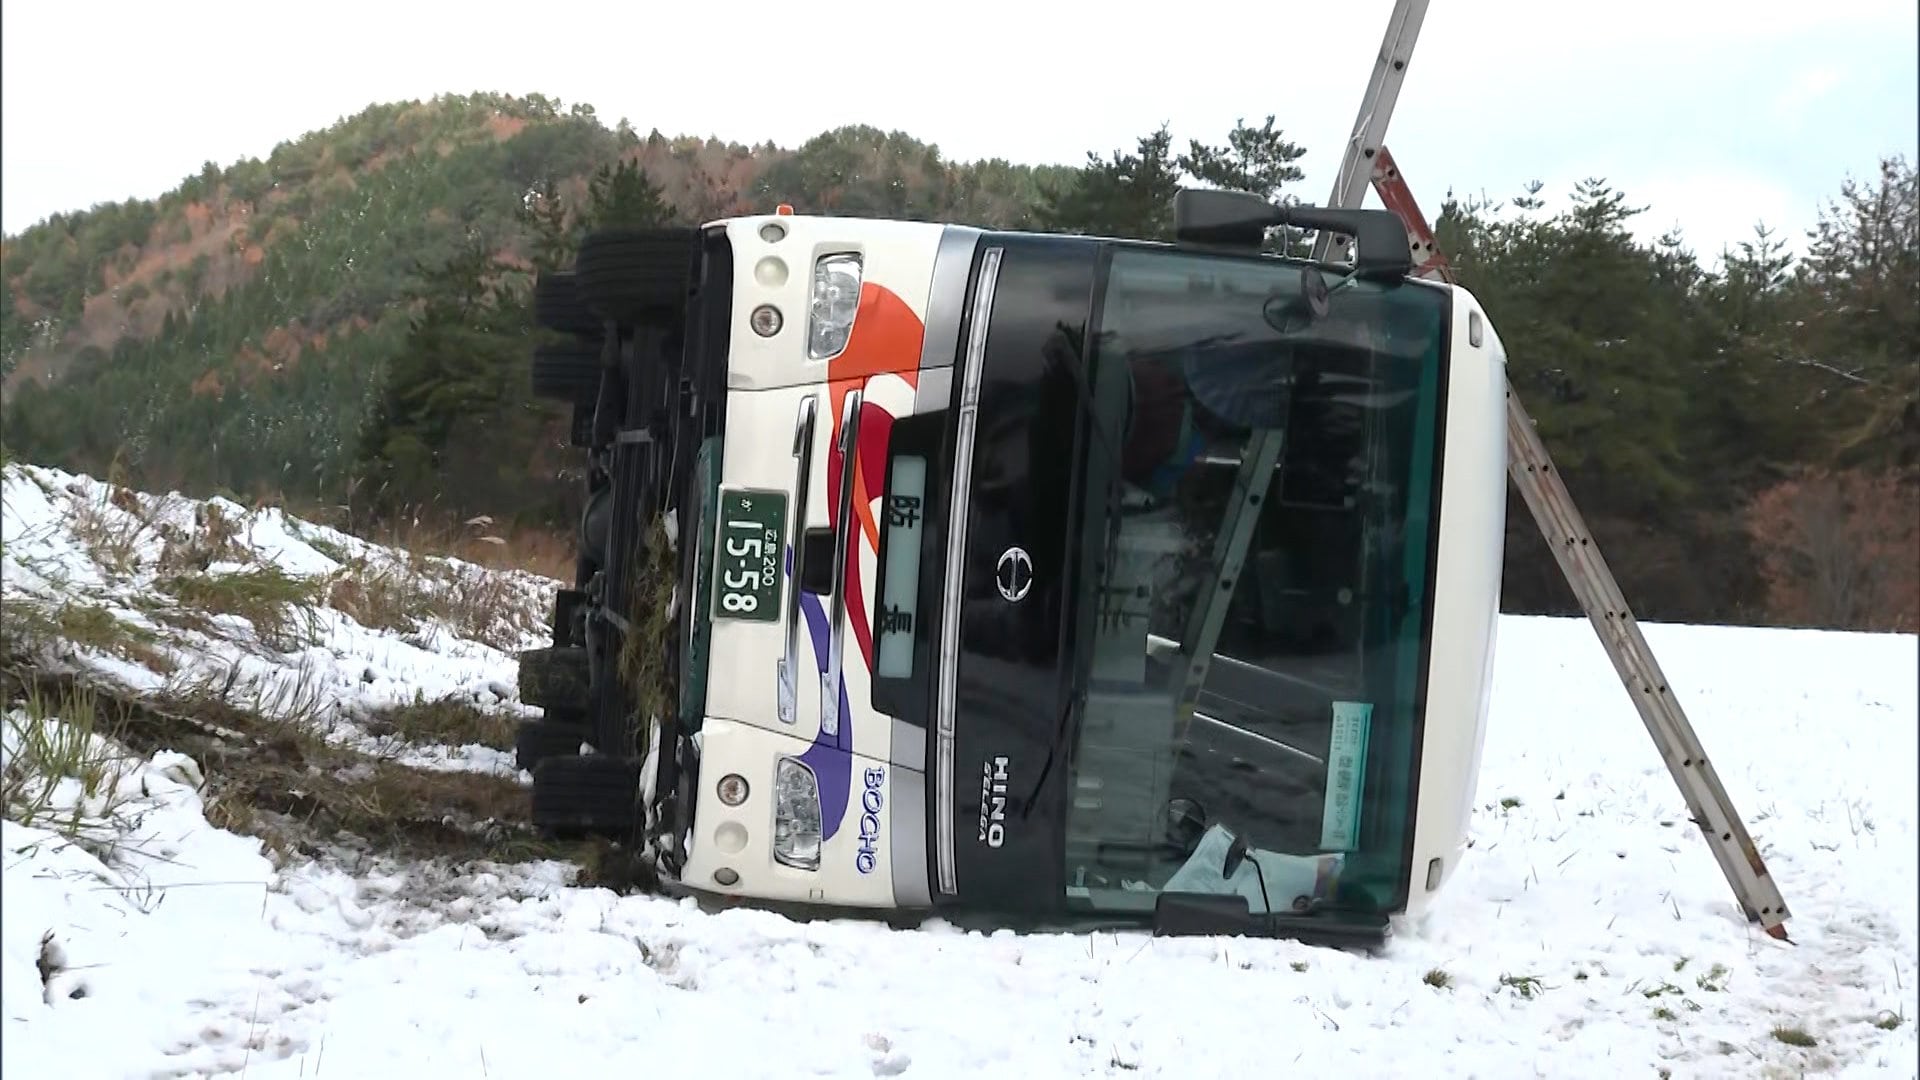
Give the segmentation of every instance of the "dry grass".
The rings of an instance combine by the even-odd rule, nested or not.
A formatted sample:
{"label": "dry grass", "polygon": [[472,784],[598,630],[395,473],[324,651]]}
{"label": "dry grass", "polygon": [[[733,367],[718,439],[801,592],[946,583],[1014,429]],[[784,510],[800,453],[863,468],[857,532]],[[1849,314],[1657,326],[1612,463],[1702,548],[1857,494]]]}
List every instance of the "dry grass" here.
{"label": "dry grass", "polygon": [[1521,998],[1530,1000],[1539,996],[1547,987],[1537,976],[1502,974],[1498,980],[1500,985],[1511,990]]}
{"label": "dry grass", "polygon": [[513,715],[484,710],[470,702],[452,697],[430,700],[421,697],[413,702],[375,711],[362,723],[369,733],[378,736],[395,736],[412,743],[452,746],[483,745],[506,751],[512,750],[518,721]]}
{"label": "dry grass", "polygon": [[643,754],[650,741],[653,718],[667,714],[673,704],[666,695],[671,682],[667,670],[668,646],[673,630],[669,608],[677,576],[675,553],[670,546],[663,522],[657,522],[647,539],[646,558],[634,567],[629,593],[636,632],[626,635],[618,661],[619,672],[638,715],[635,750]]}
{"label": "dry grass", "polygon": [[558,844],[540,839],[531,827],[527,791],[513,778],[460,771],[423,771],[352,748],[327,743],[319,717],[327,705],[316,692],[294,686],[274,696],[247,698],[226,684],[179,684],[160,694],[135,696],[105,687],[90,687],[76,678],[9,665],[4,672],[9,700],[65,700],[78,696],[94,702],[91,724],[142,755],[169,748],[189,755],[201,764],[208,778],[206,816],[217,827],[258,837],[272,854],[316,857],[354,848],[410,857],[508,861],[579,856],[581,845]]}
{"label": "dry grass", "polygon": [[238,523],[225,515],[219,506],[203,502],[195,507],[195,521],[191,530],[168,530],[159,562],[161,572],[173,574],[204,572],[216,562],[246,562],[251,560],[241,544]]}
{"label": "dry grass", "polygon": [[495,570],[521,570],[564,581],[573,581],[577,553],[575,539],[569,530],[521,527],[503,530],[497,544],[479,537],[451,537],[437,542],[427,538],[398,538],[394,544],[410,551],[453,557]]}
{"label": "dry grass", "polygon": [[365,627],[402,633],[413,632],[420,622],[432,615],[432,606],[416,577],[404,567],[390,564],[379,565],[363,560],[349,560],[327,586],[326,603]]}
{"label": "dry grass", "polygon": [[[117,732],[92,692],[80,687],[62,687],[50,693],[31,686],[11,702],[5,719],[7,740],[11,749],[4,770],[0,770],[0,801],[9,819],[25,826],[51,830],[104,857],[115,836],[112,824],[127,799],[119,784],[135,763],[117,747]],[[77,781],[77,793],[67,782]]]}
{"label": "dry grass", "polygon": [[54,612],[54,622],[61,639],[119,657],[162,675],[172,672],[178,665],[174,657],[160,647],[160,637],[155,631],[123,619],[107,608],[69,601]]}
{"label": "dry grass", "polygon": [[150,620],[177,630],[197,633],[212,639],[227,639],[226,635],[208,613],[181,604],[166,596],[158,594],[148,594],[134,596],[131,603]]}
{"label": "dry grass", "polygon": [[[271,500],[302,520],[322,524],[371,543],[422,555],[453,558],[495,570],[520,570],[563,581],[573,580],[576,555],[576,538],[571,527],[503,523],[487,515],[461,519],[431,506],[405,507],[376,520],[363,516],[350,504],[302,503],[296,506],[278,498]],[[342,564],[350,561],[343,552],[329,552],[309,538],[307,542]]]}
{"label": "dry grass", "polygon": [[0,596],[0,647],[8,655],[23,655],[36,652],[57,641],[59,628],[49,604],[15,594]]}
{"label": "dry grass", "polygon": [[133,662],[163,675],[178,667],[175,658],[160,646],[160,637],[155,631],[122,618],[106,607],[79,601],[67,601],[55,604],[29,597],[13,596],[0,601],[0,634],[9,652],[42,650],[68,644]]}
{"label": "dry grass", "polygon": [[515,648],[526,633],[539,630],[542,624],[541,613],[527,604],[524,594],[510,582],[485,569],[409,555],[398,561],[351,560],[326,584],[326,603],[366,627],[410,634],[429,621],[441,623],[454,634],[505,650]]}
{"label": "dry grass", "polygon": [[282,652],[291,652],[314,643],[317,633],[312,608],[320,601],[321,583],[316,580],[295,576],[270,565],[242,571],[222,573],[184,573],[161,579],[160,588],[190,608],[209,613],[235,616],[248,620],[262,644]]}
{"label": "dry grass", "polygon": [[1776,1026],[1771,1033],[1776,1040],[1787,1045],[1803,1048],[1811,1048],[1818,1045],[1818,1040],[1801,1028],[1793,1026]]}
{"label": "dry grass", "polygon": [[136,495],[131,490],[109,483],[107,499],[88,498],[76,501],[67,527],[97,564],[115,573],[126,573],[136,568],[143,539],[153,528]]}
{"label": "dry grass", "polygon": [[509,581],[486,569],[464,566],[440,560],[416,560],[417,571],[435,585],[430,602],[434,614],[459,636],[505,650],[515,648],[527,633],[540,631],[545,621],[541,611],[528,605],[522,593]]}

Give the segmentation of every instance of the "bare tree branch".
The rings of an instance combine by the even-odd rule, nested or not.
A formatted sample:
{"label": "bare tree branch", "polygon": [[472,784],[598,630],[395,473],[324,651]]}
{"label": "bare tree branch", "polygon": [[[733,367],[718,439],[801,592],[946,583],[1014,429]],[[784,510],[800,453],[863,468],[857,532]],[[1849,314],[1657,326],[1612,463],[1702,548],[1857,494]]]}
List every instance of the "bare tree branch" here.
{"label": "bare tree branch", "polygon": [[1799,366],[1808,367],[1827,372],[1856,384],[1866,386],[1873,385],[1872,381],[1862,377],[1856,372],[1849,372],[1812,358],[1783,358],[1788,361]]}

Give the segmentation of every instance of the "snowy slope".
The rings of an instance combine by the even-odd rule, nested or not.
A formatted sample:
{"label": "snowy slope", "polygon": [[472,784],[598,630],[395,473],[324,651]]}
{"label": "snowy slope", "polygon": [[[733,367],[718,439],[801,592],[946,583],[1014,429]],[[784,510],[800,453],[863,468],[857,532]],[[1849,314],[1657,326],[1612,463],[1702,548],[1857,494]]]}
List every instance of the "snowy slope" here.
{"label": "snowy slope", "polygon": [[[237,688],[242,700],[328,714],[330,740],[368,748],[418,766],[512,773],[511,755],[486,746],[410,746],[366,732],[358,722],[369,710],[415,699],[463,698],[481,706],[524,712],[517,703],[515,650],[547,644],[545,626],[555,583],[532,574],[495,572],[454,559],[416,558],[268,509],[252,513],[230,501],[139,494],[55,470],[8,465],[4,477],[4,585],[6,597],[42,617],[92,625],[107,616],[126,632],[107,635],[117,650],[86,641],[66,649],[62,664],[97,673],[138,690],[156,690],[212,684]],[[273,570],[310,587],[321,600],[274,627],[256,627],[243,615],[208,612],[205,599],[172,586],[183,579],[240,581]],[[364,625],[347,612],[370,608],[403,581],[408,590],[430,593],[426,605],[409,595],[410,618],[387,617],[384,625]],[[236,591],[277,595],[294,587],[276,576]]]}
{"label": "snowy slope", "polygon": [[[1579,621],[1507,618],[1501,627],[1496,696],[1471,853],[1434,914],[1375,960],[1286,942],[964,934],[937,922],[909,933],[849,922],[801,924],[755,911],[705,915],[686,904],[572,887],[561,863],[454,866],[392,859],[274,864],[255,841],[207,825],[198,768],[174,754],[125,764],[112,784],[68,780],[41,802],[94,813],[84,846],[62,838],[58,814],[5,822],[0,939],[5,990],[0,1073],[25,1076],[518,1077],[544,1073],[761,1077],[1235,1077],[1334,1072],[1362,1076],[1915,1076],[1920,867],[1915,826],[1919,673],[1915,638],[1656,625],[1647,632],[1794,910],[1792,946],[1768,940],[1745,923],[1590,630]],[[213,638],[166,636],[168,663],[325,686],[332,717],[374,701],[457,692],[515,711],[510,638],[537,628],[541,582],[506,584],[529,604],[516,626],[481,628],[487,645],[446,626],[383,632],[323,609],[312,644],[277,658],[234,623]],[[79,478],[8,468],[4,533],[6,597],[81,598],[139,620],[156,571],[106,568],[61,519],[101,488]],[[300,573],[333,574],[343,565],[312,544],[357,557],[393,557],[269,512],[253,520],[248,550]],[[401,756],[421,767],[508,768],[478,749],[409,745]],[[83,654],[73,659],[133,683],[159,679],[127,659]],[[20,755],[25,714],[15,713],[5,753]],[[330,738],[371,738],[343,719]]]}

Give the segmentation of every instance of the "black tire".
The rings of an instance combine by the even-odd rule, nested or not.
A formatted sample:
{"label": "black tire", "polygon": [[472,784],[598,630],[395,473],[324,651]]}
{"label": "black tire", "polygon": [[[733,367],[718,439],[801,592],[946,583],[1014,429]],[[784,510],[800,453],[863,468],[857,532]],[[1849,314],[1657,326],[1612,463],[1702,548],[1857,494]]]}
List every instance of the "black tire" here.
{"label": "black tire", "polygon": [[589,702],[589,675],[587,651],[584,647],[551,647],[523,651],[519,657],[518,685],[522,703],[548,710],[584,710]]}
{"label": "black tire", "polygon": [[588,306],[580,290],[576,274],[571,271],[546,271],[537,276],[534,291],[535,322],[543,328],[597,343],[605,336],[605,321]]}
{"label": "black tire", "polygon": [[597,397],[602,371],[599,347],[583,345],[542,345],[535,348],[532,359],[531,392],[535,397],[565,402],[576,405],[592,405]]}
{"label": "black tire", "polygon": [[687,293],[695,247],[694,230],[683,228],[613,228],[596,231],[582,240],[576,260],[577,287],[590,310],[604,319],[631,326],[645,323],[672,322],[680,315]]}
{"label": "black tire", "polygon": [[579,755],[584,738],[584,728],[579,725],[546,719],[523,721],[516,732],[514,748],[517,766],[523,770],[534,771],[542,760]]}
{"label": "black tire", "polygon": [[601,835],[623,840],[633,835],[640,819],[639,797],[640,763],[634,760],[601,755],[547,757],[535,766],[530,816],[537,831],[556,836]]}

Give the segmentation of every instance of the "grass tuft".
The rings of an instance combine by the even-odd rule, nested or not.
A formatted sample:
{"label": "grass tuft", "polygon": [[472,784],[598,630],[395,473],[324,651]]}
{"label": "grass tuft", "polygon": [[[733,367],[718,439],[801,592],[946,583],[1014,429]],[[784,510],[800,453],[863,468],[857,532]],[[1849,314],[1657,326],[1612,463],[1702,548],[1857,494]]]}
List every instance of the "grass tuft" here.
{"label": "grass tuft", "polygon": [[116,573],[127,573],[137,566],[143,538],[150,528],[150,522],[137,496],[129,489],[110,484],[105,499],[88,498],[76,500],[68,525],[71,532],[98,564]]}
{"label": "grass tuft", "polygon": [[431,616],[432,607],[419,582],[400,565],[376,564],[366,560],[349,560],[326,588],[326,604],[369,629],[406,633],[416,630],[421,621]]}
{"label": "grass tuft", "polygon": [[174,574],[206,572],[214,563],[241,563],[252,561],[240,542],[241,533],[239,523],[226,515],[219,505],[210,502],[195,505],[193,526],[185,530],[169,527],[159,561],[161,572]]}
{"label": "grass tuft", "polygon": [[417,632],[428,622],[438,622],[456,635],[507,651],[519,646],[527,634],[541,629],[541,615],[509,581],[483,568],[409,555],[402,560],[348,559],[325,587],[325,603],[366,627],[404,634]]}
{"label": "grass tuft", "polygon": [[164,675],[178,667],[173,656],[160,647],[160,636],[151,629],[126,620],[106,607],[77,601],[66,601],[57,606],[37,598],[12,596],[0,600],[0,641],[9,655],[19,656],[65,646],[75,646],[127,660]]}
{"label": "grass tuft", "polygon": [[1801,1028],[1788,1026],[1777,1026],[1772,1029],[1771,1035],[1778,1041],[1787,1045],[1804,1048],[1811,1048],[1818,1045],[1818,1040]]}
{"label": "grass tuft", "polygon": [[59,640],[59,624],[45,602],[15,594],[11,595],[0,595],[0,646],[8,656],[22,656],[45,649]]}
{"label": "grass tuft", "polygon": [[1422,978],[1423,984],[1438,989],[1448,989],[1452,984],[1452,976],[1447,972],[1441,969],[1435,968],[1426,972]]}
{"label": "grass tuft", "polygon": [[160,647],[160,636],[152,630],[121,618],[108,608],[75,602],[62,604],[53,617],[58,633],[64,640],[127,660],[162,675],[170,673],[178,666],[176,660]]}
{"label": "grass tuft", "polygon": [[35,686],[6,714],[4,736],[6,751],[4,767],[0,769],[0,800],[10,821],[55,832],[104,858],[117,832],[112,826],[127,799],[119,784],[136,763],[118,747],[113,728],[104,722],[96,695],[80,687],[49,694]]}
{"label": "grass tuft", "polygon": [[1715,962],[1708,971],[1696,977],[1696,984],[1699,989],[1709,992],[1720,992],[1724,991],[1731,973],[1725,965]]}
{"label": "grass tuft", "polygon": [[415,561],[420,574],[434,584],[427,603],[433,616],[448,626],[455,634],[505,651],[519,647],[526,636],[545,627],[543,611],[528,604],[507,578],[478,566],[429,559]]}
{"label": "grass tuft", "polygon": [[1499,984],[1512,990],[1522,998],[1530,1000],[1539,996],[1547,987],[1537,976],[1519,976],[1503,974],[1499,978]]}
{"label": "grass tuft", "polygon": [[312,609],[320,599],[321,582],[289,574],[272,565],[237,572],[184,574],[163,579],[159,587],[185,605],[215,614],[231,615],[248,620],[262,644],[279,652],[290,652],[312,645],[318,636]]}
{"label": "grass tuft", "polygon": [[518,719],[510,714],[485,710],[470,702],[453,696],[430,700],[420,697],[411,702],[374,711],[364,724],[375,736],[394,735],[411,743],[456,746],[479,744],[502,750],[512,750]]}

